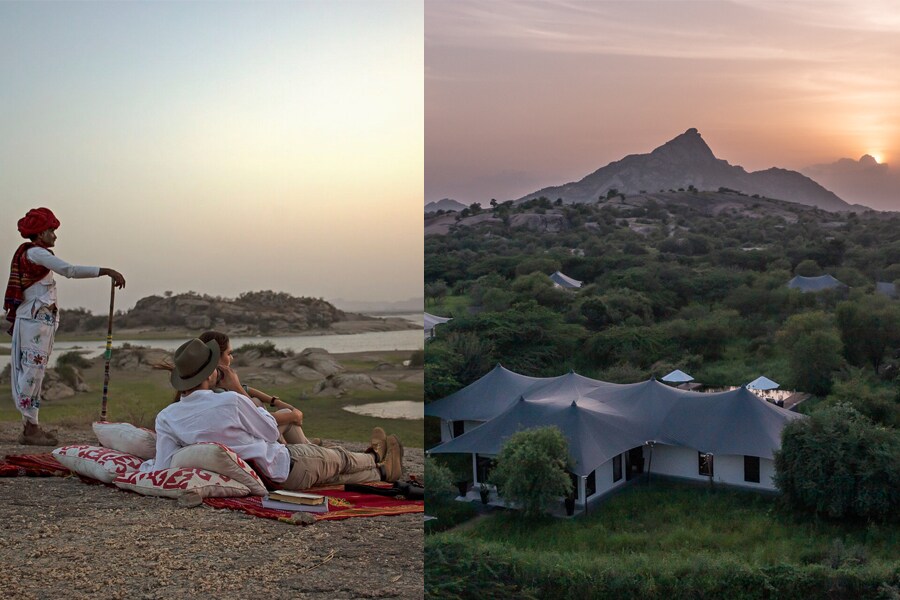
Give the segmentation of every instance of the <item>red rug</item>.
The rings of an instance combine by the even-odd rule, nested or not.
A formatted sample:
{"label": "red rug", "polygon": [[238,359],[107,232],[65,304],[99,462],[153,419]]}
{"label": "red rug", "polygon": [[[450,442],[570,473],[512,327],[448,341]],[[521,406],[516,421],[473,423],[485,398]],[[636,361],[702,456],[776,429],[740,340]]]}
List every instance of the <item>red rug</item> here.
{"label": "red rug", "polygon": [[[345,491],[342,485],[316,488],[309,491],[327,496],[329,501],[329,513],[305,513],[314,516],[316,520],[339,520],[356,517],[390,516],[403,514],[424,513],[424,502],[371,494]],[[0,477],[31,477],[68,476],[73,473],[58,462],[50,453],[31,455],[8,455],[0,461]],[[249,496],[237,498],[205,498],[204,503],[214,508],[238,510],[254,516],[294,523],[292,519],[295,512],[264,508],[261,504],[261,498],[256,496]],[[89,483],[100,483],[88,478],[81,477],[82,481]]]}
{"label": "red rug", "polygon": [[[308,491],[326,496],[329,503],[329,513],[308,513],[318,520],[340,520],[355,517],[389,516],[414,513],[424,513],[424,502],[371,494],[345,491],[342,485],[316,488]],[[215,508],[224,508],[241,511],[259,517],[291,522],[294,512],[265,508],[261,504],[261,498],[257,496],[234,498],[205,498],[204,503]]]}

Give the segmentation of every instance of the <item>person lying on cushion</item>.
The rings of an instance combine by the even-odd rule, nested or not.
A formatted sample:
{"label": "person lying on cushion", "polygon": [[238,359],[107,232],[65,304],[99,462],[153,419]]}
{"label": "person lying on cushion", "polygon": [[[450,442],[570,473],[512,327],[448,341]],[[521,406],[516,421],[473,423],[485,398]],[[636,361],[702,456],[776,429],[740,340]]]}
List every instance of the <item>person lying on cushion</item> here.
{"label": "person lying on cushion", "polygon": [[[226,389],[246,395],[259,407],[266,409],[276,409],[273,414],[281,434],[279,441],[284,444],[306,444],[313,443],[317,445],[322,445],[320,438],[308,439],[302,428],[304,416],[302,411],[272,395],[267,394],[257,389],[241,384],[236,373],[233,378],[227,378],[220,381],[214,391],[218,392]],[[230,338],[225,333],[211,330],[202,333],[198,338],[204,342],[215,341],[220,348],[219,366],[230,368],[234,358]]]}
{"label": "person lying on cushion", "polygon": [[[229,385],[229,390],[242,394],[250,398],[256,406],[267,409],[272,408],[276,410],[273,414],[281,434],[279,441],[283,444],[306,444],[311,443],[322,446],[321,438],[308,439],[302,428],[304,416],[303,412],[278,398],[246,385],[242,385],[236,373],[226,382],[222,376],[217,386]],[[220,348],[219,367],[231,367],[233,360],[233,350],[228,335],[221,332],[210,330],[202,333],[198,339],[205,343],[212,341],[216,341]],[[171,372],[174,368],[172,363],[167,361],[153,365],[154,368]],[[179,402],[181,398],[181,392],[176,391],[172,402]],[[226,391],[225,387],[215,387],[212,391],[219,392]]]}
{"label": "person lying on cushion", "polygon": [[[174,354],[174,364],[170,379],[172,386],[181,393],[181,400],[164,408],[156,417],[156,458],[142,464],[141,471],[161,470],[169,467],[174,453],[180,448],[202,442],[212,442],[226,445],[246,461],[252,461],[271,480],[290,490],[301,490],[327,484],[359,483],[379,480],[395,482],[402,478],[403,447],[395,435],[385,435],[384,430],[377,427],[373,430],[371,447],[364,452],[350,452],[343,448],[327,448],[311,444],[282,444],[278,442],[279,432],[274,416],[263,408],[254,405],[248,396],[229,390],[236,378],[230,367],[219,367],[220,347],[214,339],[205,343],[199,339],[192,339],[179,347]],[[228,390],[218,393],[212,391],[217,385]]]}

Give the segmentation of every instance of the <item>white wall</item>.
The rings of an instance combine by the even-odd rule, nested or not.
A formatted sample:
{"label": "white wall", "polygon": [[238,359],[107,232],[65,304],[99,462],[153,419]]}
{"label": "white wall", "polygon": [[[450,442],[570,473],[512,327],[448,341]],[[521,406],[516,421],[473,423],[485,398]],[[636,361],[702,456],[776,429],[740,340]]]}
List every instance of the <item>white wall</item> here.
{"label": "white wall", "polygon": [[[593,495],[587,497],[588,501],[601,496],[616,488],[626,483],[625,456],[625,452],[621,456],[622,466],[620,481],[613,482],[613,460],[609,460],[601,465],[594,471],[595,475],[596,491]],[[579,499],[578,505],[583,505],[582,499]]]}
{"label": "white wall", "polygon": [[[651,473],[667,475],[701,481],[709,481],[708,477],[699,474],[698,457],[698,451],[694,449],[657,444],[653,450],[652,464],[650,466]],[[760,458],[760,483],[756,483],[744,481],[744,457],[740,455],[714,455],[714,474],[713,478],[715,482],[766,490],[776,490],[772,478],[774,474],[774,461],[770,459]]]}
{"label": "white wall", "polygon": [[[453,429],[453,421],[441,419],[440,431],[441,433],[441,443],[445,443],[453,439],[452,433]],[[483,421],[463,421],[463,425],[464,433],[469,431],[484,423]]]}

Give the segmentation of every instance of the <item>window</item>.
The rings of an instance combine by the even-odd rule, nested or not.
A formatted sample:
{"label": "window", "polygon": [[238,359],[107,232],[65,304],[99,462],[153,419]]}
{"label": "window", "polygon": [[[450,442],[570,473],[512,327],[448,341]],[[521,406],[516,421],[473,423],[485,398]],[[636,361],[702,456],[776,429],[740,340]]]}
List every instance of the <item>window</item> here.
{"label": "window", "polygon": [[699,474],[702,476],[712,477],[714,473],[713,453],[708,453],[698,452],[699,462]]}
{"label": "window", "polygon": [[613,457],[613,482],[619,481],[622,477],[622,455],[620,454]]}
{"label": "window", "polygon": [[452,421],[452,430],[453,428],[452,434],[454,438],[461,436],[464,432],[464,421],[460,420],[455,420],[457,421]]}
{"label": "window", "polygon": [[586,480],[586,497],[590,497],[596,493],[596,472],[592,471]]}
{"label": "window", "polygon": [[479,483],[480,482],[487,482],[490,478],[490,474],[494,466],[494,461],[492,458],[476,454],[476,470]]}
{"label": "window", "polygon": [[753,456],[744,456],[744,481],[748,482],[759,483],[760,481],[760,458]]}

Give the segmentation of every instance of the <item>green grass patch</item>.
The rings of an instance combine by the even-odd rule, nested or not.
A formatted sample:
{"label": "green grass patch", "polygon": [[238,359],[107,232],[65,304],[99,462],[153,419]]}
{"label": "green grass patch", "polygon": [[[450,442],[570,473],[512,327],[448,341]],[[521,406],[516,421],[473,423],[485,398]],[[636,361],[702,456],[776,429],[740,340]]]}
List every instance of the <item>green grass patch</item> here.
{"label": "green grass patch", "polygon": [[[260,386],[264,391],[277,395],[304,412],[304,430],[308,436],[348,441],[368,442],[373,427],[381,426],[390,434],[396,434],[406,447],[423,448],[423,420],[383,419],[359,415],[343,410],[343,406],[402,400],[423,402],[423,387],[421,383],[399,382],[396,391],[375,391],[359,392],[340,398],[308,398],[312,385],[309,381],[287,386]],[[112,421],[127,421],[139,426],[152,428],[157,413],[171,402],[174,395],[166,374],[158,371],[112,373],[109,390],[108,419]],[[77,394],[71,398],[44,403],[41,408],[41,421],[51,427],[55,424],[74,426],[87,426],[99,417],[102,394],[103,367],[95,366],[83,372],[86,382],[93,391]],[[21,416],[10,401],[0,406],[0,421],[21,421]]]}
{"label": "green grass patch", "polygon": [[425,310],[428,312],[437,316],[458,316],[467,314],[470,303],[470,299],[464,295],[448,295],[438,300],[426,304]]}
{"label": "green grass patch", "polygon": [[[794,517],[777,509],[778,497],[725,489],[709,489],[660,481],[649,488],[637,484],[600,505],[587,516],[570,519],[525,520],[514,512],[494,514],[471,528],[428,536],[426,543],[426,582],[443,582],[436,587],[426,584],[427,598],[464,598],[471,589],[498,587],[500,597],[583,598],[686,598],[709,597],[748,598],[877,598],[882,585],[900,586],[900,568],[896,548],[900,546],[899,527],[822,522]],[[444,585],[448,580],[458,583],[459,590]]]}

